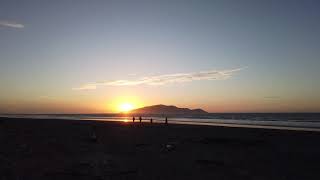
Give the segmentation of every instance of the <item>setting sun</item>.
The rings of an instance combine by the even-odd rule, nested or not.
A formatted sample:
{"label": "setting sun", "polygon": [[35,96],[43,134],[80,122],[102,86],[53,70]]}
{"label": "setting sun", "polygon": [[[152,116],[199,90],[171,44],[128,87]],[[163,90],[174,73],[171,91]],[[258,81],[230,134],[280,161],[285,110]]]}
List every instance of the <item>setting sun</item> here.
{"label": "setting sun", "polygon": [[123,103],[119,105],[119,110],[122,112],[127,112],[133,109],[134,109],[134,108],[133,104],[129,103]]}
{"label": "setting sun", "polygon": [[104,103],[106,108],[115,113],[126,113],[134,109],[142,107],[145,105],[142,100],[137,97],[138,96],[126,95],[121,95],[114,97],[114,99]]}

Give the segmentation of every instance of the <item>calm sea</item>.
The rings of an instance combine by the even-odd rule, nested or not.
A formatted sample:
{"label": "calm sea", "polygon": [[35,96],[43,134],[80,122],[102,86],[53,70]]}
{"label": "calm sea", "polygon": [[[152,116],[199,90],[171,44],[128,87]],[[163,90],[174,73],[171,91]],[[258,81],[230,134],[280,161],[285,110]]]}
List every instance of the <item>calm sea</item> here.
{"label": "calm sea", "polygon": [[[320,131],[320,113],[211,113],[206,115],[200,116],[195,116],[173,115],[168,116],[168,123],[181,124],[208,125],[220,126],[243,127],[265,128],[280,129],[307,130],[316,131]],[[87,120],[110,121],[132,122],[132,117],[125,114],[5,114],[0,116],[3,117],[27,118],[48,119],[57,119],[80,120]],[[151,117],[154,123],[164,123],[165,116],[146,115],[142,116],[142,122],[150,122]],[[137,122],[139,121],[139,117],[135,117]]]}

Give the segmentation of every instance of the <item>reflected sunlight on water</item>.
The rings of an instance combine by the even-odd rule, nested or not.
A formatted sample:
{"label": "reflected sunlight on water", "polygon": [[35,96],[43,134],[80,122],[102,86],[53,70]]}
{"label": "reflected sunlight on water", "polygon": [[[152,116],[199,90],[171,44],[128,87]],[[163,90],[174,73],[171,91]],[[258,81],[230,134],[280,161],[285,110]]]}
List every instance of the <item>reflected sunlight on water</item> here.
{"label": "reflected sunlight on water", "polygon": [[[173,117],[168,119],[170,124],[178,124],[201,125],[217,126],[238,127],[242,127],[276,129],[286,129],[310,131],[320,131],[320,121],[318,120],[320,116],[319,114],[257,114],[258,118],[252,118],[253,114],[241,114],[241,117],[237,118],[233,119],[229,119],[228,117],[218,117],[214,116],[205,118],[197,118],[195,117],[191,118]],[[110,121],[111,122],[121,122],[127,124],[132,123],[131,117],[125,117],[113,116],[88,114],[80,115],[82,114],[68,115],[65,114],[61,115],[54,114],[54,115],[47,114],[45,115],[0,115],[0,117],[23,118],[48,119],[80,120]],[[142,122],[146,123],[150,123],[150,118],[152,118],[154,123],[164,123],[166,118],[160,117],[147,116],[147,117],[142,118]],[[140,123],[139,118],[133,123]],[[278,116],[270,119],[270,115]],[[304,117],[304,119],[299,119],[300,116]],[[249,116],[247,117],[242,117],[243,116]],[[284,118],[280,117],[284,116]],[[293,118],[289,118],[292,116]]]}

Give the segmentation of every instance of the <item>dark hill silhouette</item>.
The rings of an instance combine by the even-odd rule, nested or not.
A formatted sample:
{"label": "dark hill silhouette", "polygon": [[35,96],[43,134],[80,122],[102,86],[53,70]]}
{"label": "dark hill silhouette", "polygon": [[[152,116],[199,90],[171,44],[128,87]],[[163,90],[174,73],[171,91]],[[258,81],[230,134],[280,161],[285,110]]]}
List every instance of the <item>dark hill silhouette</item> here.
{"label": "dark hill silhouette", "polygon": [[148,106],[141,108],[140,108],[130,111],[131,114],[163,114],[168,115],[172,114],[179,115],[201,115],[209,113],[201,109],[195,109],[183,108],[179,108],[175,106],[171,106],[161,105],[161,104],[159,105]]}

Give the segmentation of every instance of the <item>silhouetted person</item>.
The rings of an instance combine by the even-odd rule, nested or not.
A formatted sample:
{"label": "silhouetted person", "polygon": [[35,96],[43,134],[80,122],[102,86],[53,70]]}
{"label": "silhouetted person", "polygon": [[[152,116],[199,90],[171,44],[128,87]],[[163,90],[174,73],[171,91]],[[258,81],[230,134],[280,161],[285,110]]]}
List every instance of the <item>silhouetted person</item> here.
{"label": "silhouetted person", "polygon": [[141,124],[142,121],[142,117],[140,115],[139,120]]}
{"label": "silhouetted person", "polygon": [[134,115],[132,119],[133,123],[135,122],[135,118]]}
{"label": "silhouetted person", "polygon": [[150,122],[151,123],[153,123],[153,119],[151,117]]}
{"label": "silhouetted person", "polygon": [[165,120],[165,124],[168,124],[168,118],[166,116]]}

